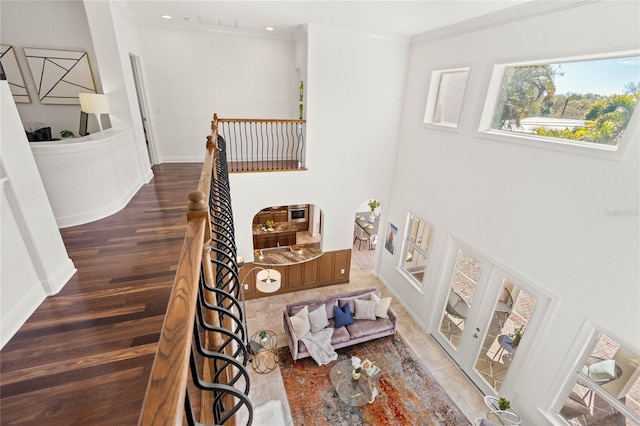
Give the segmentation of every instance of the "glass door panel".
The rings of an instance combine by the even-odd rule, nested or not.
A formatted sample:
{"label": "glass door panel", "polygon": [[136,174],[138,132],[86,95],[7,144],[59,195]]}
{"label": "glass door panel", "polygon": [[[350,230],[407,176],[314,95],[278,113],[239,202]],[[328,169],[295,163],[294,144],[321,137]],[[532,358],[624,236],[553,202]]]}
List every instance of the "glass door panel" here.
{"label": "glass door panel", "polygon": [[[481,348],[478,354],[475,364],[475,372],[497,393],[500,389],[519,346],[520,339],[524,337],[526,328],[536,306],[537,299],[520,288],[513,282],[507,279],[503,279],[498,299]],[[518,330],[521,337],[517,338]]]}
{"label": "glass door panel", "polygon": [[484,266],[482,262],[461,249],[458,252],[452,277],[444,313],[440,326],[440,333],[447,338],[453,347],[457,348],[461,338],[465,329],[465,325],[476,291],[481,274]]}

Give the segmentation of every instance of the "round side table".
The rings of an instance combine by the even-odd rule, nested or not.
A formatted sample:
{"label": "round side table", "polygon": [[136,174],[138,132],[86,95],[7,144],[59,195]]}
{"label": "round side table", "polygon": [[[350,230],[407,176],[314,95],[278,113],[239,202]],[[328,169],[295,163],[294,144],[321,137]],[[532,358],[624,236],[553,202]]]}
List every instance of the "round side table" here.
{"label": "round side table", "polygon": [[273,331],[267,330],[262,330],[252,335],[250,343],[250,347],[253,355],[251,361],[252,368],[259,374],[266,374],[276,369],[278,362],[278,358],[276,350],[277,346],[277,336]]}
{"label": "round side table", "polygon": [[502,425],[521,425],[521,420],[519,416],[516,411],[510,408],[506,410],[500,410],[498,402],[499,398],[489,395],[483,397],[485,403],[489,409],[489,413],[487,415],[487,419],[492,421],[491,416],[492,416],[498,419]]}

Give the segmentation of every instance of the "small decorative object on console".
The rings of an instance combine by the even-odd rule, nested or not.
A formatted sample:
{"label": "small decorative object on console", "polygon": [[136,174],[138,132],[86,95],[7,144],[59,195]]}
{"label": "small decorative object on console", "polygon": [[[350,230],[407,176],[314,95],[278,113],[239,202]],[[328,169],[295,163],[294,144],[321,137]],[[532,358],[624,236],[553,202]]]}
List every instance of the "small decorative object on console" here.
{"label": "small decorative object on console", "polygon": [[357,381],[360,377],[361,370],[361,366],[362,366],[360,358],[352,355],[351,362],[354,369],[352,372],[352,378]]}

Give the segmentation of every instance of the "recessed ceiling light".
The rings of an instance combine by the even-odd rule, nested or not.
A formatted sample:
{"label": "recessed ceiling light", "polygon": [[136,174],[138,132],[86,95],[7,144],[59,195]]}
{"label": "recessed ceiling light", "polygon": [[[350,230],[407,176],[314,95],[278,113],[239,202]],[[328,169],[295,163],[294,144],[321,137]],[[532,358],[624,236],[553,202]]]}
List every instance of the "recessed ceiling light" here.
{"label": "recessed ceiling light", "polygon": [[273,27],[266,27],[265,30],[269,31],[273,31],[276,29]]}
{"label": "recessed ceiling light", "polygon": [[162,15],[161,17],[164,19],[171,19],[173,18],[169,15]]}

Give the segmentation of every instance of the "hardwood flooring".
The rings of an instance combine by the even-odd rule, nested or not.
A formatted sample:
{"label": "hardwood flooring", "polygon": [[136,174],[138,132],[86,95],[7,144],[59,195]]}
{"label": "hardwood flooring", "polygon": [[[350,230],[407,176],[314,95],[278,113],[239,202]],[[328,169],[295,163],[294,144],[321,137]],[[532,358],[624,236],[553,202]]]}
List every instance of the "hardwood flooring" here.
{"label": "hardwood flooring", "polygon": [[0,424],[5,425],[29,425],[33,424],[62,425],[133,425],[137,424],[186,228],[187,193],[197,187],[201,167],[199,163],[155,165],[153,180],[142,188],[123,210],[107,218],[92,223],[60,230],[68,252],[78,271],[57,296],[48,297],[0,353]]}

